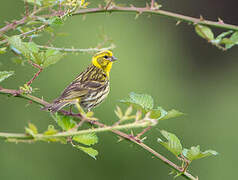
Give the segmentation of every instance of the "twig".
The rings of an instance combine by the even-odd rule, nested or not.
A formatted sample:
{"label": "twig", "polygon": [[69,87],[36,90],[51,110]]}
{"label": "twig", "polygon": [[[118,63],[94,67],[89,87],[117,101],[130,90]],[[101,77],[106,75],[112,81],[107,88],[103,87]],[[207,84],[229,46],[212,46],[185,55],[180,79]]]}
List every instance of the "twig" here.
{"label": "twig", "polygon": [[[95,130],[98,132],[105,131],[105,129],[109,130],[114,133],[124,138],[129,140],[134,143],[138,145],[149,152],[155,156],[171,168],[172,168],[178,172],[182,174],[181,175],[187,179],[193,180],[197,180],[197,178],[196,178],[189,173],[187,172],[183,172],[183,169],[182,169],[178,166],[151,148],[134,137],[131,136],[127,134],[116,129],[112,126],[113,127],[108,127],[105,125],[97,121],[93,121],[89,119],[85,118],[84,120],[99,127],[104,129]],[[23,98],[44,106],[48,105],[49,103],[43,100],[28,94],[24,95],[20,93],[17,97]],[[13,95],[16,90],[0,88],[0,94],[11,95]],[[0,136],[14,137],[16,138],[18,137],[21,138],[26,136],[23,134],[12,134],[12,135],[4,133],[0,133]],[[73,114],[69,112],[63,110],[59,111],[65,115],[72,116],[80,118],[82,118],[83,117],[79,114]],[[75,133],[73,132],[69,134],[59,133],[61,134],[57,136],[63,137],[62,136],[64,137],[68,135],[75,135]],[[128,125],[128,123],[126,127],[126,125],[122,125],[119,127],[128,128],[132,126],[132,124]],[[83,130],[84,132],[88,130]],[[145,125],[148,126],[148,124]]]}
{"label": "twig", "polygon": [[0,138],[11,138],[28,139],[33,139],[35,138],[40,140],[43,139],[52,138],[63,137],[67,137],[77,135],[87,134],[92,133],[107,132],[105,131],[119,130],[135,128],[139,128],[148,126],[151,123],[147,121],[148,122],[132,123],[123,125],[113,126],[107,126],[91,129],[82,130],[76,131],[70,131],[62,132],[50,135],[39,134],[35,134],[34,137],[32,137],[30,138],[29,135],[25,134],[9,133],[0,133]]}
{"label": "twig", "polygon": [[27,17],[28,16],[24,16],[22,19],[14,21],[13,22],[8,24],[1,28],[0,29],[0,35],[7,31],[11,29],[13,29],[18,26],[23,24],[26,23],[27,19],[30,17],[31,17],[33,21],[35,18],[33,16],[39,12],[43,10],[43,8],[40,8],[36,10]]}
{"label": "twig", "polygon": [[14,21],[13,22],[8,24],[0,29],[0,37],[1,37],[3,33],[11,29],[13,29],[17,26],[23,24],[24,24],[27,19],[27,18],[25,15],[22,19]]}
{"label": "twig", "polygon": [[29,14],[29,6],[27,1],[25,0],[24,1],[25,11],[25,15],[28,16]]}
{"label": "twig", "polygon": [[102,48],[91,48],[83,49],[67,48],[60,48],[48,46],[44,46],[38,45],[39,48],[47,49],[51,49],[65,52],[96,52],[106,50],[110,50],[116,47],[114,46],[116,45],[112,44],[108,47]]}
{"label": "twig", "polygon": [[[109,6],[108,8],[98,7],[100,8],[95,8],[81,9],[71,14],[74,15],[83,15],[88,14],[103,13],[110,12],[108,13],[117,12],[129,12],[140,13],[145,13],[164,16],[167,17],[174,19],[178,22],[184,22],[191,23],[195,25],[198,24],[210,26],[223,29],[230,30],[238,31],[238,26],[229,24],[219,21],[211,21],[199,18],[196,18],[188,16],[163,10],[158,9],[154,9],[150,7],[133,7],[135,6],[129,7]],[[27,17],[26,16],[21,19],[22,20],[15,21],[11,23],[0,29],[0,37],[5,32],[11,29],[13,29],[17,26],[26,23],[27,19]],[[45,24],[41,26],[28,32],[20,34],[20,36],[25,36],[34,32],[42,30],[49,25]],[[47,17],[58,16],[63,17],[62,13],[58,14],[55,14],[47,15]],[[38,9],[30,15],[31,18],[34,19],[33,16],[34,14],[41,10],[42,9]],[[0,45],[8,42],[5,38],[4,40],[0,41]],[[151,0],[152,3],[153,0]]]}
{"label": "twig", "polygon": [[149,126],[146,128],[141,132],[136,135],[136,138],[139,138],[152,128],[152,126]]}
{"label": "twig", "polygon": [[17,95],[15,94],[19,92],[17,91],[19,90],[7,89],[0,87],[0,94],[11,95],[15,97],[23,98],[24,99],[29,100],[37,104],[45,106],[49,105],[49,103],[45,101],[44,100],[28,94],[17,94]]}
{"label": "twig", "polygon": [[36,64],[29,60],[28,62],[33,66],[38,69],[38,72],[36,73],[35,74],[32,78],[32,79],[27,82],[27,84],[29,87],[32,83],[39,75],[43,70],[43,68],[37,64]]}
{"label": "twig", "polygon": [[21,34],[18,36],[25,36],[35,32],[43,30],[45,27],[49,26],[49,24],[44,24],[40,26],[27,32]]}

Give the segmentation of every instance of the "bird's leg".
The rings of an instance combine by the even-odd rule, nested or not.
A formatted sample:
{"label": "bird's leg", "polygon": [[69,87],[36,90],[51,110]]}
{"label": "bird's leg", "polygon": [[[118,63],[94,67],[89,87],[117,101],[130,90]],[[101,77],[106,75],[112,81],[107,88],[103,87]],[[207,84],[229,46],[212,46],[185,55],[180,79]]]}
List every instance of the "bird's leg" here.
{"label": "bird's leg", "polygon": [[75,103],[76,106],[79,112],[80,113],[84,116],[85,114],[86,116],[86,114],[83,109],[80,105],[78,101],[77,103]]}
{"label": "bird's leg", "polygon": [[[84,117],[86,117],[86,114],[82,107],[80,106],[79,102],[76,102],[75,104],[80,114]],[[82,127],[82,125],[85,121],[83,117],[80,122],[73,128],[70,130],[77,130],[81,125]]]}

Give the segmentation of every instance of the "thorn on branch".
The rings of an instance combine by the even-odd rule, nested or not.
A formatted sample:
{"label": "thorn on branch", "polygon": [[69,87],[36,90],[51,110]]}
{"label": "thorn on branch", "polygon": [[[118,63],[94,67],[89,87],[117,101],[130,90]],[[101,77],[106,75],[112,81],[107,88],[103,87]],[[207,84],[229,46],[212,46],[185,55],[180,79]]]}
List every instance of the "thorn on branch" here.
{"label": "thorn on branch", "polygon": [[223,24],[224,24],[224,21],[220,18],[218,18],[218,23]]}
{"label": "thorn on branch", "polygon": [[150,130],[152,126],[149,126],[143,130],[139,133],[137,134],[135,138],[137,138],[138,139],[148,131]]}
{"label": "thorn on branch", "polygon": [[136,7],[132,4],[128,5],[132,8],[134,8]]}
{"label": "thorn on branch", "polygon": [[201,14],[199,20],[202,21],[204,21],[205,20]]}
{"label": "thorn on branch", "polygon": [[136,138],[134,135],[130,134],[128,135],[128,139],[129,139],[133,141],[136,141],[138,143],[142,143],[140,139]]}
{"label": "thorn on branch", "polygon": [[104,9],[107,10],[110,6],[112,2],[112,0],[109,0]]}
{"label": "thorn on branch", "polygon": [[176,26],[177,26],[182,22],[180,20],[176,22]]}
{"label": "thorn on branch", "polygon": [[148,9],[152,9],[152,5],[151,7],[146,1],[146,8]]}

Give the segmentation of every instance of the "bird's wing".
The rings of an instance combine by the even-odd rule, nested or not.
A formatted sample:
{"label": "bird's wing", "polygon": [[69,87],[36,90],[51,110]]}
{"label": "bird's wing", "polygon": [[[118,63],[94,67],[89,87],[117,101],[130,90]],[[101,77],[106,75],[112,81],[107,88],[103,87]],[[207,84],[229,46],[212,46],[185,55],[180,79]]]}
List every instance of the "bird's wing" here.
{"label": "bird's wing", "polygon": [[92,91],[94,91],[102,87],[106,83],[104,83],[97,81],[87,81],[85,82],[75,81],[69,85],[63,92],[62,95],[56,100],[71,100],[78,99],[86,95]]}
{"label": "bird's wing", "polygon": [[93,66],[89,66],[86,71],[83,72],[75,78],[75,80],[68,86],[65,89],[61,95],[56,101],[69,100],[79,99],[80,98],[86,95],[92,91],[99,89],[106,84],[108,80],[106,76],[102,70],[101,69],[97,69],[97,67]]}

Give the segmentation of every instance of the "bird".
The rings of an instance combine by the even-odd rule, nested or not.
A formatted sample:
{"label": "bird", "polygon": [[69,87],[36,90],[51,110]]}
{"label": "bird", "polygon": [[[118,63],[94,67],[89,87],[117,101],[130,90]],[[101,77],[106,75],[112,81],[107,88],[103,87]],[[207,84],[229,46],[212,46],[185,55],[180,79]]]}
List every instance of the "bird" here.
{"label": "bird", "polygon": [[84,112],[84,110],[89,111],[103,102],[108,95],[110,90],[109,78],[109,74],[111,70],[113,64],[117,59],[110,50],[105,50],[95,54],[92,58],[91,64],[72,81],[64,90],[61,95],[57,98],[50,104],[43,108],[43,110],[48,110],[52,112],[56,112],[69,105],[76,105],[79,111]]}

